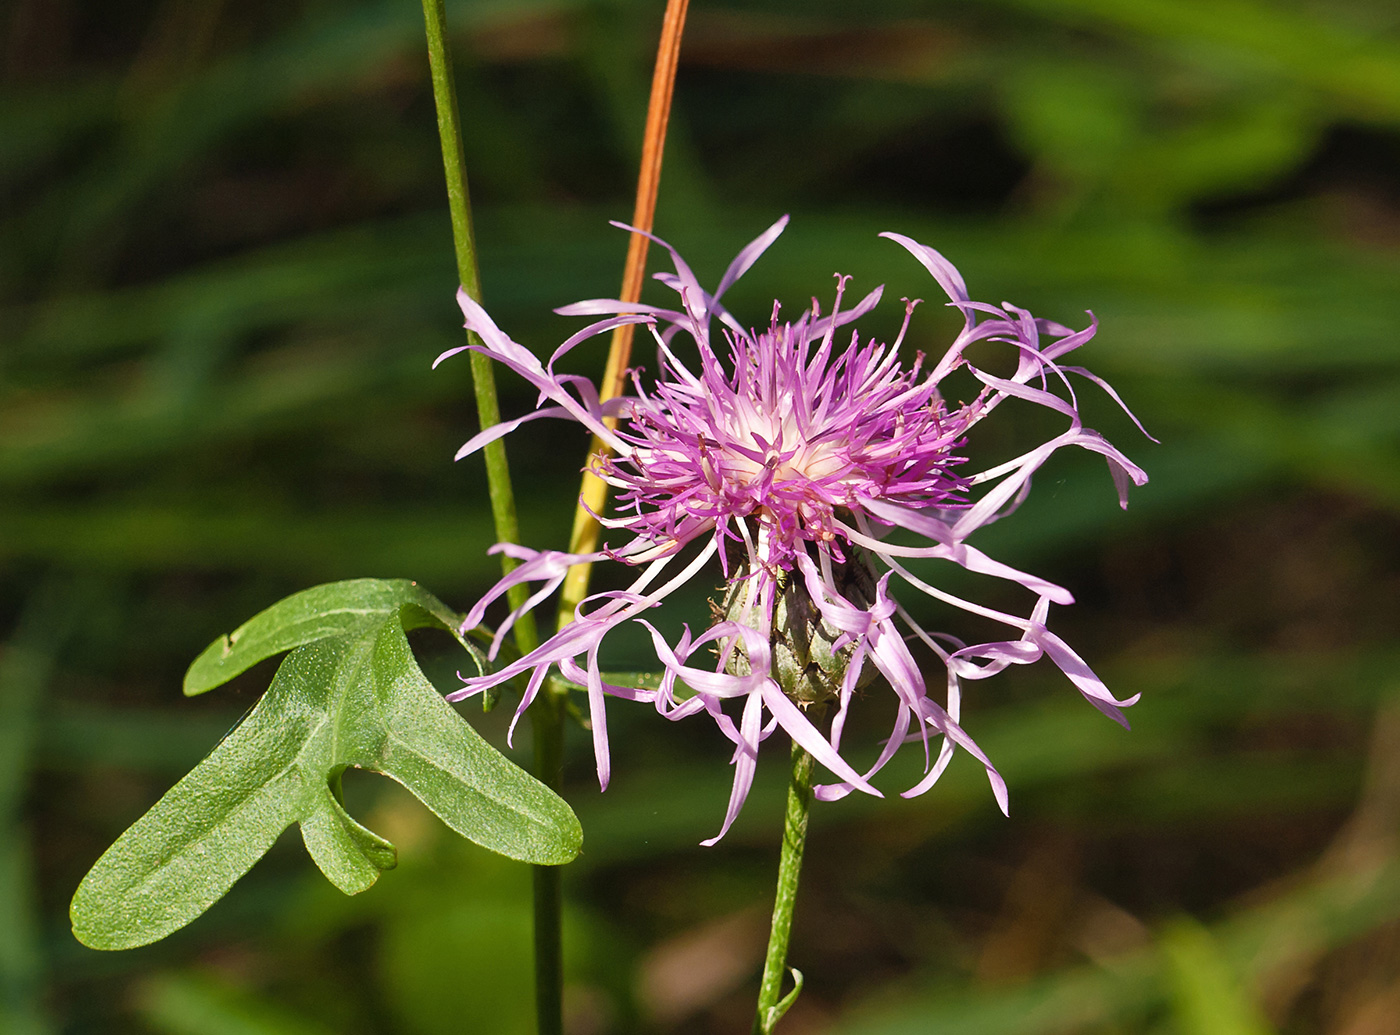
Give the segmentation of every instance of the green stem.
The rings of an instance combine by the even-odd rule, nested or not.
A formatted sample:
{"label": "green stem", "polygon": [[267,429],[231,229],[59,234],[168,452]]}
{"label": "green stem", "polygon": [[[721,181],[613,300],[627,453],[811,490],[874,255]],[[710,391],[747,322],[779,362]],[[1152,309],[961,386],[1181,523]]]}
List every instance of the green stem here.
{"label": "green stem", "polygon": [[[462,145],[462,136],[451,61],[445,44],[446,22],[443,0],[423,0],[432,85],[443,160],[459,279],[467,294],[480,302],[481,292]],[[520,542],[516,508],[504,443],[498,439],[484,448],[489,498],[498,542]],[[469,358],[481,428],[499,423],[500,417],[492,364],[487,357],[473,349]],[[525,613],[515,623],[515,640],[523,655],[534,649],[539,641],[533,614]],[[518,607],[527,599],[528,587],[518,584],[507,595],[512,608]],[[503,575],[512,570],[516,562],[502,555]]]}
{"label": "green stem", "polygon": [[[562,993],[563,975],[561,933],[562,891],[561,882],[562,868],[555,866],[533,866],[534,947],[536,980],[537,1035],[562,1035]],[[563,755],[563,706],[566,693],[557,691],[548,682],[531,707],[536,777],[556,792],[561,791]]]}
{"label": "green stem", "polygon": [[[451,62],[445,43],[446,21],[443,0],[423,0],[431,75],[460,283],[469,296],[480,302],[481,291],[463,155],[462,136]],[[561,881],[558,867],[533,867],[537,1035],[562,1035]],[[536,776],[553,789],[559,790],[563,739],[562,710],[554,692],[545,691],[532,707]],[[504,443],[498,439],[483,449],[496,538],[501,542],[520,542],[517,513]],[[476,350],[471,351],[470,365],[481,428],[498,424],[500,417],[492,363]],[[540,644],[533,614],[525,612],[516,620],[513,638],[522,656]],[[513,610],[526,601],[529,588],[518,584],[506,594]],[[516,562],[502,555],[502,572],[508,575]]]}
{"label": "green stem", "polygon": [[775,901],[769,941],[752,1035],[769,1035],[795,999],[802,986],[802,977],[799,971],[793,970],[796,986],[786,997],[780,998],[810,811],[813,757],[794,740],[791,753],[791,770]]}

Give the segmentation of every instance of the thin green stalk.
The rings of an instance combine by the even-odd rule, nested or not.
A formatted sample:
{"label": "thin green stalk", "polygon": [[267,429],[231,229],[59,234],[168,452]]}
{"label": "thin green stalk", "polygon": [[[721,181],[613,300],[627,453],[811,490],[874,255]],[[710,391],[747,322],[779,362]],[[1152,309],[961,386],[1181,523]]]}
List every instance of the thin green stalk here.
{"label": "thin green stalk", "polygon": [[[460,283],[471,298],[480,301],[481,290],[463,154],[461,128],[451,61],[445,44],[446,22],[443,0],[423,0],[431,75]],[[498,440],[484,447],[489,495],[497,540],[503,542],[520,542],[518,519],[504,443]],[[491,360],[475,350],[470,353],[470,365],[481,428],[499,423],[500,415]],[[539,641],[533,614],[525,613],[515,623],[515,639],[523,655],[534,649]],[[507,598],[514,609],[527,599],[528,587],[521,585],[511,588]],[[516,563],[502,554],[503,573],[509,573]]]}
{"label": "thin green stalk", "polygon": [[810,812],[813,757],[794,740],[791,752],[791,770],[784,826],[784,831],[771,929],[752,1035],[769,1035],[800,992],[803,981],[801,973],[793,969],[795,986],[786,997],[780,997],[790,939],[791,928]]}
{"label": "thin green stalk", "polygon": [[[479,301],[481,293],[463,154],[461,129],[451,62],[445,43],[446,21],[443,0],[423,0],[432,82],[460,283],[469,296]],[[562,1035],[562,1015],[561,884],[559,867],[533,866],[537,1035]],[[540,694],[531,710],[537,778],[552,788],[559,790],[563,748],[562,709],[553,691]],[[489,497],[498,542],[519,542],[518,520],[504,443],[498,439],[484,447]],[[481,428],[499,423],[500,417],[492,364],[483,354],[472,350],[470,363]],[[521,613],[514,626],[515,644],[524,655],[540,644],[533,614]],[[518,584],[506,594],[513,610],[527,600],[528,587]],[[502,572],[507,575],[516,563],[502,555]]]}
{"label": "thin green stalk", "polygon": [[[561,927],[562,905],[562,868],[555,866],[533,866],[534,947],[536,978],[537,1035],[562,1035],[562,989],[563,981]],[[560,791],[563,760],[563,703],[567,691],[559,692],[547,686],[531,707],[536,777],[556,792]]]}

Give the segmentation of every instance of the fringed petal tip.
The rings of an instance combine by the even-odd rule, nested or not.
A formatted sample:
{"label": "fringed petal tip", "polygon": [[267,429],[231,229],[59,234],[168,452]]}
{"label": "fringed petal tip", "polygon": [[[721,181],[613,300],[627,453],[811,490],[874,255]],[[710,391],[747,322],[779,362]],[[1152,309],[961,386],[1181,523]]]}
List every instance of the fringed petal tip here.
{"label": "fringed petal tip", "polygon": [[1085,693],[1085,698],[1098,710],[1128,731],[1132,728],[1129,720],[1123,710],[1136,704],[1142,695],[1136,694],[1124,700],[1105,700]]}
{"label": "fringed petal tip", "polygon": [[988,770],[988,775],[996,802],[1003,815],[1009,818],[1009,791],[1004,780],[996,770],[993,768]]}
{"label": "fringed petal tip", "polygon": [[431,369],[436,370],[438,366],[446,360],[464,351],[470,350],[473,346],[469,345],[464,345],[449,349],[443,352],[436,357],[431,365]]}
{"label": "fringed petal tip", "polygon": [[[468,699],[481,691],[482,688],[465,685],[461,688],[444,695],[444,699],[449,702],[456,703]],[[467,678],[458,673],[458,678],[466,684]]]}
{"label": "fringed petal tip", "polygon": [[[1004,816],[1009,817],[1009,792],[1006,782],[994,766],[983,760],[984,766],[990,787],[997,805]],[[934,784],[923,782],[900,793],[900,797],[907,799],[918,797],[927,792]]]}
{"label": "fringed petal tip", "polygon": [[840,800],[849,795],[851,788],[842,784],[817,784],[812,786],[812,795],[815,800],[829,802]]}

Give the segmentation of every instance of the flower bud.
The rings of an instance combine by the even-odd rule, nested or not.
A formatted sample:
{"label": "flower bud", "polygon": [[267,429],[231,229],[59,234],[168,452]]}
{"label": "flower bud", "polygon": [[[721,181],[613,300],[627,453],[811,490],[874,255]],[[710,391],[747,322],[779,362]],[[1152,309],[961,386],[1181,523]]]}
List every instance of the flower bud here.
{"label": "flower bud", "polygon": [[[772,616],[770,641],[775,679],[790,698],[804,706],[837,698],[856,647],[849,640],[837,648],[836,644],[846,635],[823,620],[801,575],[787,570],[777,576],[777,597]],[[847,562],[833,563],[834,584],[844,598],[861,609],[868,608],[875,598],[876,582],[872,568],[862,552],[852,551],[853,555]],[[727,586],[722,606],[713,607],[716,620],[728,620],[759,629],[767,624],[750,598],[756,580],[744,571]],[[724,668],[732,675],[749,675],[749,659],[740,641]],[[865,666],[855,682],[858,687],[866,686],[877,675],[873,666]]]}

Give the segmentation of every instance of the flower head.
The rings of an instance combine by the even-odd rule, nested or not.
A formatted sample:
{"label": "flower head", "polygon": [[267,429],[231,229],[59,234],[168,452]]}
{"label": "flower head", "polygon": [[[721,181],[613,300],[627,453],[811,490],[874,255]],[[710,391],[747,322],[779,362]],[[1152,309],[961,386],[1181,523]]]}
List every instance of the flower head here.
{"label": "flower head", "polygon": [[[960,746],[984,764],[999,805],[1006,810],[1006,788],[993,765],[959,725],[962,684],[1048,655],[1090,702],[1122,723],[1122,706],[1079,656],[1045,626],[1050,604],[1073,603],[1067,590],[991,559],[966,541],[977,529],[1011,512],[1026,496],[1033,473],[1060,447],[1080,446],[1105,456],[1124,507],[1128,483],[1145,484],[1146,474],[1080,419],[1069,374],[1113,390],[1087,371],[1058,362],[1093,336],[1097,323],[1075,332],[1009,305],[1000,308],[971,300],[958,271],[939,253],[900,234],[884,233],[922,263],[963,316],[964,327],[938,363],[903,365],[898,352],[917,302],[906,301],[903,326],[893,344],[879,344],[841,331],[877,305],[881,288],[842,310],[848,278],[839,276],[831,313],[823,315],[817,304],[786,322],[777,303],[765,330],[748,330],[720,305],[721,297],[785,228],[786,216],[742,251],[710,294],[668,244],[676,272],[657,277],[680,296],[675,310],[607,299],[579,302],[558,313],[603,317],[563,342],[547,365],[503,333],[477,303],[459,293],[467,327],[482,338],[476,348],[504,363],[540,389],[540,405],[532,414],[489,428],[464,445],[459,458],[530,420],[545,416],[573,419],[599,436],[613,451],[593,469],[617,491],[614,513],[599,520],[626,540],[593,555],[497,546],[523,562],[471,609],[465,625],[479,625],[489,604],[518,583],[544,584],[497,628],[495,647],[518,617],[553,592],[574,562],[610,558],[640,569],[628,589],[595,594],[580,605],[573,621],[531,653],[467,683],[454,700],[530,673],[516,719],[527,709],[552,666],[588,689],[598,773],[605,788],[610,770],[604,697],[648,701],[670,719],[707,713],[734,744],[735,780],[721,838],[741,808],[753,778],[759,743],[780,726],[838,778],[814,789],[825,800],[857,790],[879,795],[869,780],[908,741],[922,743],[927,771],[906,797],[929,789]],[[554,373],[553,364],[581,342],[627,322],[648,324],[658,349],[655,377],[632,371],[634,393],[603,403],[588,379]],[[1014,459],[974,473],[962,453],[977,425],[1011,397],[1049,408],[1067,422],[1061,434]],[[714,560],[729,584],[709,628],[670,644],[644,616]],[[906,559],[936,558],[1025,587],[1036,599],[1027,617],[1005,613],[954,596],[908,570]],[[874,764],[860,773],[841,755],[841,733],[857,689],[881,677],[895,696],[895,726]],[[648,628],[664,675],[656,690],[604,683],[597,658],[603,640],[618,624],[636,620]],[[890,592],[898,584],[1009,627],[1015,638],[974,645],[921,628]],[[1015,356],[1015,373],[999,377],[968,360],[967,347],[978,341],[1001,343]],[[957,368],[965,368],[982,386],[971,402],[950,407],[939,384]],[[936,702],[909,647],[912,639],[932,653],[947,671]],[[835,710],[827,733],[810,720],[811,706],[829,703]],[[919,546],[887,541],[898,528],[922,538]]]}

